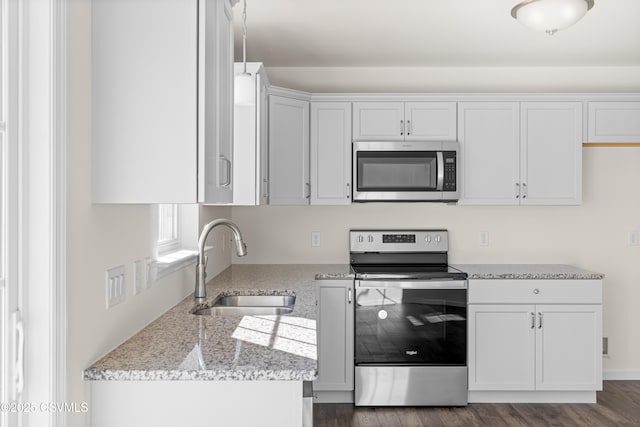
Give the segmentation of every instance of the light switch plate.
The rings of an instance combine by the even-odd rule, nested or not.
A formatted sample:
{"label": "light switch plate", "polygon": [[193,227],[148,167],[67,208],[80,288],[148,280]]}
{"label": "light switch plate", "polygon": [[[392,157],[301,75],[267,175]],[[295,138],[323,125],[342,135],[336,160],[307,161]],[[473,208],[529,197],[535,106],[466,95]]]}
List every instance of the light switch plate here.
{"label": "light switch plate", "polygon": [[631,230],[629,234],[629,245],[632,246],[639,246],[640,244],[640,232],[637,230]]}
{"label": "light switch plate", "polygon": [[489,232],[487,231],[480,231],[479,234],[479,245],[482,246],[489,246]]}
{"label": "light switch plate", "polygon": [[109,269],[105,273],[106,297],[106,308],[108,309],[124,301],[125,297],[125,267],[123,265]]}
{"label": "light switch plate", "polygon": [[321,233],[316,231],[315,231],[311,233],[311,246],[314,247],[320,247],[321,245]]}

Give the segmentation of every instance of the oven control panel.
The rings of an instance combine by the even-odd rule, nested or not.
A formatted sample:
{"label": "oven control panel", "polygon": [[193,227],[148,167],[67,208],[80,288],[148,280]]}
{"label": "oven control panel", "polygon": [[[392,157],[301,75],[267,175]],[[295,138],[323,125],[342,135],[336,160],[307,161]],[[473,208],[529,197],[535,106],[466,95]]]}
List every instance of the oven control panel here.
{"label": "oven control panel", "polygon": [[350,230],[350,252],[448,252],[448,230],[434,229],[432,230]]}

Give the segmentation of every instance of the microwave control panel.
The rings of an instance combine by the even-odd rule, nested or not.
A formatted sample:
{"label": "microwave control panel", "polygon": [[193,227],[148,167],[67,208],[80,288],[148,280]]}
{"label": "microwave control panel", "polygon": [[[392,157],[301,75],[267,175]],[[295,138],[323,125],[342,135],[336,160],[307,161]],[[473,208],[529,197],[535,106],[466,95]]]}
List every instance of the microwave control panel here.
{"label": "microwave control panel", "polygon": [[456,191],[456,151],[443,151],[444,170],[444,174],[443,191]]}

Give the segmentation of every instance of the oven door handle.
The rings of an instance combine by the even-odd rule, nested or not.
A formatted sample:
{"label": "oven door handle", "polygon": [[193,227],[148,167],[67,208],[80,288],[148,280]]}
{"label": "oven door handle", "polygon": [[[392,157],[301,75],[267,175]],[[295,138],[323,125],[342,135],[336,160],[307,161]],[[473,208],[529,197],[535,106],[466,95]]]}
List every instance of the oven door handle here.
{"label": "oven door handle", "polygon": [[356,285],[360,288],[393,288],[416,289],[467,289],[467,280],[358,280]]}
{"label": "oven door handle", "polygon": [[439,150],[436,154],[437,162],[437,182],[436,191],[443,191],[444,179],[444,163],[443,152]]}

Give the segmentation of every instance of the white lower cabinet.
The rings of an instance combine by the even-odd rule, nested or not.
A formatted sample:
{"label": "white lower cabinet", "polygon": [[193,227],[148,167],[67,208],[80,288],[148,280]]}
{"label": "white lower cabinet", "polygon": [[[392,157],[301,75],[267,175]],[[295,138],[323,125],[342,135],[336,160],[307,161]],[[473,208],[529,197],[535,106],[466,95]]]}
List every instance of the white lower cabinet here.
{"label": "white lower cabinet", "polygon": [[353,280],[319,280],[315,282],[316,290],[317,316],[318,376],[313,385],[315,402],[330,403],[353,402],[354,378],[354,337]]}
{"label": "white lower cabinet", "polygon": [[[531,402],[595,402],[595,391],[602,389],[602,312],[600,288],[601,281],[564,280],[528,281],[478,281],[470,281],[469,316],[469,341],[468,352],[470,402],[526,401]],[[507,286],[519,288],[516,292],[487,294]],[[583,293],[576,296],[576,301],[593,303],[565,304],[571,299],[570,292]],[[482,291],[471,291],[472,287],[483,287],[483,282],[492,282]],[[513,300],[519,295],[523,303],[517,305]],[[506,282],[498,286],[494,282]],[[537,300],[542,303],[531,304]],[[559,303],[553,303],[554,297]]]}

